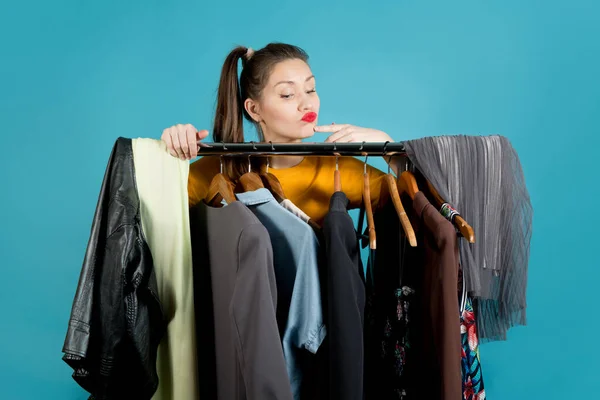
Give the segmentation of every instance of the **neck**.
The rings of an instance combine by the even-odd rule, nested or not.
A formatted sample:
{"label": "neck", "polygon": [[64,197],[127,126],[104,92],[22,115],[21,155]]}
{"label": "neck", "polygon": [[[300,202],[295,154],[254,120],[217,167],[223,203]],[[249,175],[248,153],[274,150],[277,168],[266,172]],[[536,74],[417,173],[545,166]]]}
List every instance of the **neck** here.
{"label": "neck", "polygon": [[269,163],[272,168],[277,169],[289,168],[299,164],[304,158],[304,156],[271,156]]}

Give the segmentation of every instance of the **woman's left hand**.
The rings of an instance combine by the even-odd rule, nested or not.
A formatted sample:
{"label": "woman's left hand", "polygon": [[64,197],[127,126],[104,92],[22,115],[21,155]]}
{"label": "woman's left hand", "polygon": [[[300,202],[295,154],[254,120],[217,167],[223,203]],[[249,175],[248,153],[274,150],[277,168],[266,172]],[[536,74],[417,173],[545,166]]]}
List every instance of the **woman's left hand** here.
{"label": "woman's left hand", "polygon": [[387,134],[385,132],[369,128],[365,128],[347,124],[337,124],[333,123],[330,125],[314,126],[314,132],[330,132],[334,133],[326,139],[326,142],[340,142],[338,143],[347,142],[387,142],[385,141],[393,142],[392,138]]}

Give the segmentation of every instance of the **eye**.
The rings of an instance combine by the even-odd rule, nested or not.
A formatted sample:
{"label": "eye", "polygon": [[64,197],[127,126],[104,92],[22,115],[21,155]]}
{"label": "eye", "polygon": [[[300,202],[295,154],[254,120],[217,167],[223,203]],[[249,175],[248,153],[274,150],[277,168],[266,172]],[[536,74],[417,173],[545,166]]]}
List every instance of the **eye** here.
{"label": "eye", "polygon": [[292,95],[294,94],[288,94],[286,95],[280,95],[281,98],[288,99],[294,96]]}
{"label": "eye", "polygon": [[312,89],[312,90],[307,91],[307,93],[315,93],[316,91],[316,89]]}

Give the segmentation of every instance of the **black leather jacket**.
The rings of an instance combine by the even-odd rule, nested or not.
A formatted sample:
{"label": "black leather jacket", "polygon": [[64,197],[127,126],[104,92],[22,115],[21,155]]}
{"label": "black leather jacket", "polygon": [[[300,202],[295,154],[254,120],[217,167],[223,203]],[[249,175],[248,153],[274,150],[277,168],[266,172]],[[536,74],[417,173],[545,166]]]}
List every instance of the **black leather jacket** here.
{"label": "black leather jacket", "polygon": [[74,369],[73,377],[80,386],[91,393],[90,399],[150,399],[158,386],[156,367],[157,347],[165,331],[165,325],[159,300],[151,253],[144,237],[141,225],[139,201],[136,185],[131,139],[119,138],[113,147],[105,174],[92,225],[91,232],[71,312],[68,329],[63,349],[63,360]]}

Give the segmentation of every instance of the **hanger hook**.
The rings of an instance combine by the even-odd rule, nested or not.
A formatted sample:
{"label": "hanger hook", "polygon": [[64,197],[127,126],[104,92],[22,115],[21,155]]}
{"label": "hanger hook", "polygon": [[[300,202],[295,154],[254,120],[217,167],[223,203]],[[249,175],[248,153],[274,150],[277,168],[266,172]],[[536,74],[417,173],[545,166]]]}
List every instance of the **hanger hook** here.
{"label": "hanger hook", "polygon": [[[339,156],[338,154],[334,155],[336,156],[336,170],[339,170],[339,164],[338,162]],[[333,152],[336,152],[337,148],[336,142],[334,140],[333,144],[334,148],[333,146]]]}
{"label": "hanger hook", "polygon": [[[267,175],[269,172],[270,162],[270,158],[268,154],[267,156],[267,160],[266,171]],[[272,141],[269,141],[269,142],[271,146],[271,151],[274,152],[275,150],[274,146]]]}
{"label": "hanger hook", "polygon": [[[220,173],[223,174],[223,155],[220,155]],[[221,142],[223,151],[227,151],[227,149],[223,140]]]}
{"label": "hanger hook", "polygon": [[365,141],[363,141],[360,148],[359,147],[359,151],[362,151],[364,147]]}
{"label": "hanger hook", "polygon": [[[384,159],[387,154],[387,146],[389,142],[390,141],[386,141],[384,144],[383,150],[382,152],[382,156]],[[388,162],[388,175],[390,172],[390,167],[389,162],[391,162],[391,155],[390,158]]]}

